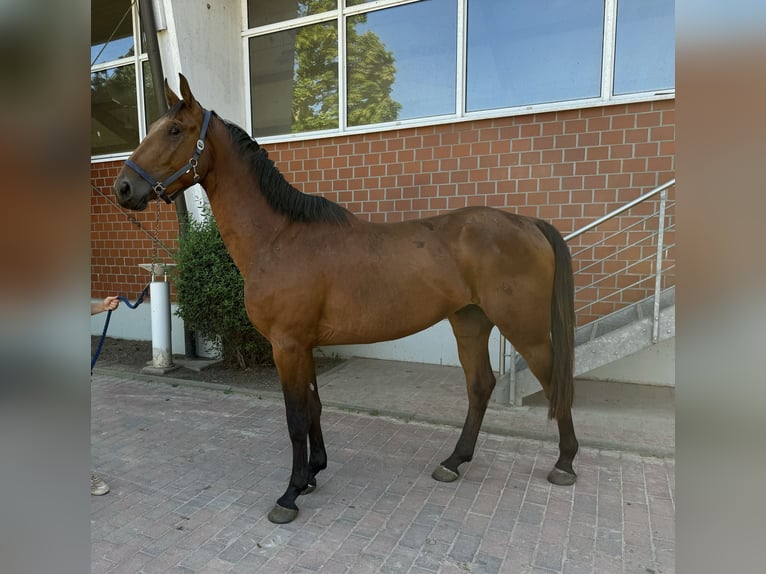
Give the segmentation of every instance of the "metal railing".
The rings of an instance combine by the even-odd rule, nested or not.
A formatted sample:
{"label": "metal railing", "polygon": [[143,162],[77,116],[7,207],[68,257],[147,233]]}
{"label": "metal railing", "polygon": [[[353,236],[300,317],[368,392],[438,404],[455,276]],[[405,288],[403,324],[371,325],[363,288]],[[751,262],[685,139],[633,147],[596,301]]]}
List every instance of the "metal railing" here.
{"label": "metal railing", "polygon": [[[619,225],[617,230],[603,233],[601,237],[585,246],[579,246],[571,253],[575,272],[575,313],[581,315],[599,305],[616,310],[644,298],[639,296],[635,301],[622,301],[623,295],[630,290],[653,296],[652,343],[659,341],[660,293],[674,279],[667,273],[675,268],[675,260],[667,258],[669,251],[676,246],[671,234],[675,229],[673,210],[676,200],[668,198],[668,191],[675,186],[675,178],[665,183],[616,209],[604,216],[565,236],[565,241],[569,242],[595,229],[638,206],[656,198],[657,206],[649,213],[633,218],[623,226]],[[515,376],[516,352],[501,334],[499,370],[500,377],[510,371],[513,386]],[[595,278],[587,284],[577,286],[577,278],[590,273]],[[577,295],[593,291],[599,296],[583,301]],[[612,271],[604,271],[606,261],[614,263]],[[595,258],[597,248],[610,253]],[[639,257],[627,257],[631,253],[639,253]],[[600,313],[590,313],[595,321]],[[630,233],[634,234],[639,238],[631,240]],[[593,257],[585,258],[589,252]],[[648,267],[650,272],[641,271]]]}

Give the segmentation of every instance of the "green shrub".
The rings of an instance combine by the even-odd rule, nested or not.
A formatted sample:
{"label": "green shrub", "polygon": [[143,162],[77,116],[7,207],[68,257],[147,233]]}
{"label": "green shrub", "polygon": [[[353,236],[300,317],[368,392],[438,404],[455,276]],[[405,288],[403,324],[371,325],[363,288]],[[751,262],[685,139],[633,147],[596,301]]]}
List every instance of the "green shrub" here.
{"label": "green shrub", "polygon": [[241,275],[225,247],[212,214],[207,207],[202,222],[189,218],[180,237],[175,281],[178,295],[178,308],[176,314],[183,319],[187,327],[210,341],[228,364],[243,367],[272,363],[271,345],[251,324],[246,313],[244,303],[244,283]]}

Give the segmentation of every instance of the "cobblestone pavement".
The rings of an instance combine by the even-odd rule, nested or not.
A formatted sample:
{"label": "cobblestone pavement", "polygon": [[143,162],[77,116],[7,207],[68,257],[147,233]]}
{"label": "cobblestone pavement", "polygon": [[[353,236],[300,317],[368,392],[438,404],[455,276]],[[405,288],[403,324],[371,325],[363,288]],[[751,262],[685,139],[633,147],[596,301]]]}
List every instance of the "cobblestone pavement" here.
{"label": "cobblestone pavement", "polygon": [[456,428],[356,413],[325,407],[322,419],[330,466],[318,476],[318,490],[299,499],[300,514],[292,524],[272,525],[265,516],[286,486],[292,460],[282,401],[214,390],[145,382],[98,373],[92,377],[92,466],[112,486],[109,495],[91,498],[92,573],[373,573],[621,573],[656,574],[674,572],[674,460],[583,447],[574,463],[579,477],[575,487],[552,487],[545,477],[558,456],[556,443],[481,433],[474,461],[461,466],[462,478],[451,484],[438,483],[429,476],[434,466],[451,452],[460,432]]}

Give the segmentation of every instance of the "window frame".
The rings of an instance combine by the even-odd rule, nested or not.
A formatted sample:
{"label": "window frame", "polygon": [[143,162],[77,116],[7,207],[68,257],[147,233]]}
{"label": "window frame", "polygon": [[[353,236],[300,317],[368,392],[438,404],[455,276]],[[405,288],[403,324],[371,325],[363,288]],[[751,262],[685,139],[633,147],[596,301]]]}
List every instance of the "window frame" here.
{"label": "window frame", "polygon": [[[148,55],[144,50],[140,19],[138,2],[131,2],[131,20],[133,35],[133,40],[135,48],[132,56],[124,57],[90,66],[90,74],[132,65],[135,70],[136,94],[139,142],[145,137],[148,130],[146,115],[144,80],[144,66],[148,64]],[[91,155],[91,163],[96,163],[112,161],[116,159],[122,159],[129,156],[133,150],[128,150],[124,152]]]}
{"label": "window frame", "polygon": [[250,38],[296,28],[321,22],[335,21],[338,28],[338,64],[339,128],[258,137],[260,143],[273,143],[319,139],[333,136],[382,132],[405,128],[440,125],[495,118],[633,103],[671,99],[675,99],[675,88],[658,91],[653,90],[619,95],[613,95],[618,0],[604,0],[604,32],[602,54],[601,91],[599,96],[581,99],[482,110],[470,112],[466,111],[467,18],[468,0],[454,0],[457,4],[456,106],[453,114],[431,116],[360,126],[347,126],[346,19],[351,16],[413,3],[421,0],[377,0],[347,7],[344,0],[338,0],[338,8],[318,14],[293,19],[253,28],[247,28],[247,0],[242,0],[243,28],[241,35],[244,57],[245,97],[246,105],[245,115],[249,130],[252,125],[252,115],[249,45]]}

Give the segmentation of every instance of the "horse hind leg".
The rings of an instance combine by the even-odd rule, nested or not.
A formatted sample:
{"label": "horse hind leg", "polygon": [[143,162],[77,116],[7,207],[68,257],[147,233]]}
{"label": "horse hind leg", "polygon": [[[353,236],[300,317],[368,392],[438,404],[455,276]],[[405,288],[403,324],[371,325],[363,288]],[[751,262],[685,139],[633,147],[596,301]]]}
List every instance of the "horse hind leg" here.
{"label": "horse hind leg", "polygon": [[[574,484],[576,480],[576,474],[573,468],[573,461],[579,447],[574,430],[570,408],[556,417],[559,433],[559,457],[548,477],[549,482],[558,485],[566,486]],[[552,359],[553,355],[550,339],[546,336],[540,343],[529,345],[514,345],[517,351],[524,357],[530,370],[536,377],[541,384],[546,397],[550,402],[552,395]]]}
{"label": "horse hind leg", "polygon": [[496,382],[489,358],[488,343],[490,333],[493,325],[479,307],[469,305],[449,317],[457,342],[459,358],[465,374],[469,406],[461,434],[451,455],[438,466],[431,475],[434,479],[444,482],[455,481],[459,476],[458,468],[460,464],[472,460],[478,435],[486,410],[489,399]]}

